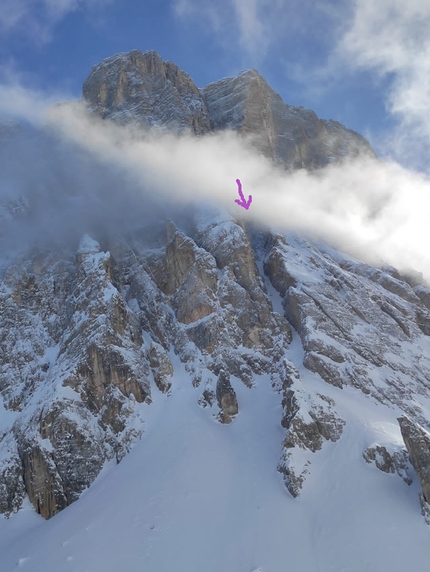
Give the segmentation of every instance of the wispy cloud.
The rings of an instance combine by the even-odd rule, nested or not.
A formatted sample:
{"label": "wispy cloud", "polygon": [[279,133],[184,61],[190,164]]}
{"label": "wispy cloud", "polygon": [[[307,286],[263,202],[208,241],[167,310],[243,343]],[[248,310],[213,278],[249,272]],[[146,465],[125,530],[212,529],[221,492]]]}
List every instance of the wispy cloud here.
{"label": "wispy cloud", "polygon": [[336,49],[338,61],[346,61],[351,68],[369,70],[378,76],[389,79],[389,87],[386,96],[387,111],[398,119],[400,125],[388,138],[387,145],[395,156],[400,157],[409,164],[424,168],[429,164],[430,125],[428,119],[430,112],[430,3],[426,0],[410,0],[406,2],[402,0],[356,0],[354,16],[350,27],[342,37]]}
{"label": "wispy cloud", "polygon": [[39,126],[45,122],[51,110],[53,105],[70,98],[64,94],[47,94],[41,91],[33,90],[24,87],[18,82],[14,81],[9,83],[0,83],[0,120],[6,118],[11,118],[19,121],[22,120],[27,121],[35,126]]}
{"label": "wispy cloud", "polygon": [[0,33],[7,35],[11,33],[20,33],[28,39],[40,44],[45,43],[50,40],[52,31],[55,25],[69,13],[75,11],[98,5],[102,5],[110,2],[112,0],[2,0],[0,4]]}
{"label": "wispy cloud", "polygon": [[245,51],[252,53],[256,51],[261,51],[264,55],[267,51],[270,39],[268,34],[267,23],[262,16],[262,11],[267,2],[260,0],[233,0],[233,5],[240,33],[240,44]]}
{"label": "wispy cloud", "polygon": [[[254,65],[264,60],[270,50],[280,39],[301,33],[310,15],[320,11],[311,0],[243,0],[220,0],[216,2],[209,0],[173,0],[173,6],[176,16],[183,21],[200,22],[204,21],[219,44],[231,53],[233,44],[240,52],[242,56],[251,57]],[[330,0],[330,4],[335,0]]]}
{"label": "wispy cloud", "polygon": [[[71,138],[99,160],[118,165],[134,175],[146,192],[150,189],[173,203],[207,202],[225,209],[237,216],[242,214],[234,202],[236,195],[235,178],[241,178],[245,196],[252,193],[253,203],[246,216],[261,223],[316,235],[337,247],[372,263],[388,263],[401,269],[421,271],[430,281],[430,268],[427,245],[430,238],[428,222],[430,218],[430,180],[423,175],[409,171],[394,163],[386,163],[373,159],[360,159],[312,173],[303,170],[288,174],[277,169],[235,133],[228,132],[201,138],[167,135],[150,136],[141,141],[125,140],[119,128],[95,122],[77,108],[55,108],[52,118],[64,137]],[[118,139],[123,139],[120,152],[118,148]]]}
{"label": "wispy cloud", "polygon": [[[320,237],[339,248],[372,263],[386,262],[403,270],[413,269],[422,272],[430,281],[430,265],[428,258],[430,207],[430,180],[425,176],[403,168],[395,163],[369,159],[356,160],[312,173],[303,170],[288,174],[276,168],[235,132],[224,132],[200,138],[167,134],[142,134],[141,139],[110,122],[104,122],[88,114],[80,102],[42,109],[45,126],[41,137],[25,140],[9,153],[0,155],[0,203],[24,194],[37,211],[30,221],[8,221],[9,244],[15,244],[17,235],[31,243],[33,238],[50,233],[57,239],[67,232],[77,233],[95,229],[130,229],[146,220],[148,212],[168,218],[198,202],[280,229],[292,229]],[[27,112],[27,120],[33,121],[34,110],[41,109],[40,94],[27,93],[23,100],[21,113]],[[237,197],[236,178],[241,179],[245,196],[253,195],[253,203],[246,213],[233,202]],[[3,241],[7,230],[3,224]]]}
{"label": "wispy cloud", "polygon": [[229,59],[242,67],[257,67],[263,74],[265,65],[270,60],[278,64],[280,72],[284,71],[289,79],[304,86],[308,94],[312,92],[315,96],[327,90],[327,83],[335,80],[334,68],[326,61],[336,46],[337,38],[345,33],[345,26],[352,13],[352,0],[326,0],[318,3],[313,0],[220,0],[216,2],[209,0],[171,0],[174,12],[180,22],[196,25],[205,30],[208,37],[224,50]]}

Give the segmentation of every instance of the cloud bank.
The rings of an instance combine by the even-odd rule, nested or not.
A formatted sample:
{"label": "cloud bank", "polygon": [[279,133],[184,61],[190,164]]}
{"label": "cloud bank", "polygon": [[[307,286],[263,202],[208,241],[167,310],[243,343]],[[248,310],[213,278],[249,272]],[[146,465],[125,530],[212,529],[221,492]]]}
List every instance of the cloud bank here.
{"label": "cloud bank", "polygon": [[[86,232],[119,232],[139,227],[157,217],[167,219],[190,210],[190,205],[197,203],[212,206],[241,219],[253,221],[282,231],[293,230],[317,237],[342,250],[373,264],[390,264],[404,271],[413,270],[421,272],[430,281],[430,263],[428,257],[430,206],[430,181],[425,175],[404,169],[394,162],[384,162],[367,158],[336,165],[311,173],[304,170],[288,173],[275,168],[269,160],[257,153],[250,143],[233,132],[224,132],[203,137],[154,133],[138,137],[124,128],[89,115],[80,102],[50,107],[42,132],[34,131],[15,141],[0,143],[0,203],[19,210],[24,195],[24,210],[30,206],[31,217],[5,217],[1,229],[3,250],[15,243],[18,237],[27,245],[40,235],[58,243],[64,237]],[[245,197],[254,196],[248,212],[237,205],[237,177],[241,180]]]}

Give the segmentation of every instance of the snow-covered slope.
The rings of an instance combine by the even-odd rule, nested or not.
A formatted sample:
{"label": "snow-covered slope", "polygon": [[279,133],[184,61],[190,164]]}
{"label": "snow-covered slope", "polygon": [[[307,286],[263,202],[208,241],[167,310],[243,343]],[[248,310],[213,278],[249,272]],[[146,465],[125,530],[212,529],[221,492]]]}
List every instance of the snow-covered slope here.
{"label": "snow-covered slope", "polygon": [[[163,395],[153,388],[154,402],[144,406],[145,435],[118,467],[108,467],[82,499],[49,521],[45,521],[28,506],[9,520],[0,521],[0,551],[2,555],[2,570],[38,572],[132,572],[138,570],[209,572],[228,570],[239,572],[280,572],[286,569],[314,572],[380,572],[427,571],[430,554],[429,532],[419,512],[417,480],[410,487],[396,475],[386,475],[363,461],[362,450],[374,442],[401,446],[394,411],[370,400],[357,389],[328,387],[319,377],[300,367],[305,392],[323,392],[335,399],[337,411],[347,422],[342,439],[312,456],[311,475],[301,497],[295,500],[288,494],[276,469],[282,436],[280,396],[273,389],[267,376],[258,376],[252,389],[237,381],[233,383],[242,409],[233,424],[223,425],[215,421],[209,410],[196,407],[196,393],[182,364],[171,354],[174,370],[171,395]],[[294,362],[300,363],[304,352],[296,335],[287,356]]]}
{"label": "snow-covered slope", "polygon": [[[242,229],[227,214],[195,211],[193,235],[188,236],[168,222],[163,247],[160,236],[151,231],[152,243],[139,234],[104,253],[93,239],[84,237],[65,278],[68,285],[70,323],[62,330],[59,347],[43,350],[48,369],[32,377],[32,362],[20,386],[16,376],[6,389],[22,396],[4,418],[3,454],[17,443],[17,465],[5,456],[2,463],[17,503],[27,491],[36,508],[46,515],[62,490],[69,505],[103,467],[94,485],[48,523],[40,520],[26,500],[21,511],[0,522],[8,571],[18,565],[24,570],[134,570],[138,567],[160,570],[282,570],[286,564],[302,570],[397,571],[411,564],[415,570],[425,572],[430,552],[427,526],[420,513],[420,480],[408,459],[397,419],[401,414],[428,428],[429,411],[429,340],[417,323],[416,313],[426,313],[424,302],[430,293],[422,285],[413,289],[403,279],[296,236]],[[58,263],[47,258],[39,271],[20,265],[18,289],[22,293],[23,275],[33,275],[33,295],[15,301],[28,321],[39,315],[41,332],[45,331],[36,295],[51,296],[40,288],[58,281]],[[18,325],[7,330],[13,339],[44,341]],[[62,311],[52,308],[45,315],[53,336]],[[403,327],[381,307],[388,305],[403,312]],[[143,435],[117,467],[114,452],[129,446]],[[109,369],[94,370],[94,346],[102,362],[107,354]],[[45,462],[51,485],[40,483],[40,463]],[[17,298],[10,269],[6,301]],[[141,323],[143,338],[129,331],[130,325]],[[130,371],[118,368],[115,355],[122,355]],[[37,349],[28,344],[26,356],[37,355]],[[33,443],[24,456],[22,441]],[[291,331],[283,312],[297,328]],[[76,471],[67,471],[67,458]],[[132,362],[139,351],[142,362]]]}

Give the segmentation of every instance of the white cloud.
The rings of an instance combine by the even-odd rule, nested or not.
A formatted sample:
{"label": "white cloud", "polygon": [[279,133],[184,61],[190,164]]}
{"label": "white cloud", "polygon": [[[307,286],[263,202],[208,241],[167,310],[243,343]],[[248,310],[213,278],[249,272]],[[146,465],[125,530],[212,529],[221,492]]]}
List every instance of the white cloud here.
{"label": "white cloud", "polygon": [[[176,209],[197,201],[223,208],[233,215],[255,220],[266,225],[318,235],[335,246],[371,263],[386,262],[402,270],[413,269],[422,272],[430,282],[430,263],[428,257],[430,206],[430,179],[424,175],[402,168],[397,163],[363,159],[311,173],[302,170],[288,174],[277,169],[234,132],[224,132],[198,138],[190,136],[177,137],[170,134],[147,135],[138,140],[122,127],[88,115],[80,102],[51,106],[52,99],[15,85],[11,87],[0,86],[0,113],[9,111],[54,135],[46,149],[26,144],[12,157],[18,166],[14,175],[4,184],[5,171],[12,169],[9,163],[0,166],[0,204],[4,189],[15,189],[15,194],[28,190],[34,204],[40,203],[39,214],[32,222],[37,236],[41,229],[59,234],[71,226],[78,232],[87,223],[97,227],[131,227],[155,207],[164,216],[174,218]],[[233,202],[237,197],[236,178],[241,179],[245,198],[250,194],[254,197],[249,211],[244,211]]]}
{"label": "white cloud", "polygon": [[192,0],[177,0],[173,3],[173,7],[175,14],[179,17],[186,17],[192,15],[195,9],[195,7],[193,4]]}
{"label": "white cloud", "polygon": [[[430,264],[428,258],[430,207],[430,180],[423,175],[409,171],[396,164],[367,159],[330,167],[312,174],[303,170],[288,174],[277,169],[235,133],[225,132],[199,138],[188,136],[177,137],[170,134],[147,135],[141,140],[130,136],[122,127],[88,116],[80,103],[53,106],[49,114],[49,133],[57,134],[51,151],[45,152],[43,161],[32,157],[32,152],[20,158],[19,178],[24,173],[30,173],[33,202],[47,204],[46,189],[54,188],[55,202],[39,209],[45,229],[47,212],[49,215],[49,228],[60,234],[73,223],[77,229],[88,221],[98,227],[130,227],[154,209],[161,209],[162,216],[174,218],[176,210],[195,202],[206,203],[225,209],[235,216],[245,217],[270,226],[315,234],[337,247],[372,263],[386,262],[402,270],[414,269],[422,272],[430,281]],[[233,202],[237,197],[236,178],[241,179],[245,198],[251,193],[253,201],[249,211],[244,211]],[[31,106],[32,94],[27,94],[28,98],[23,104],[31,117],[40,104],[38,98]],[[52,172],[61,173],[61,177],[52,183]],[[9,188],[22,188],[21,183],[9,184]],[[37,177],[31,177],[32,168],[38,168]],[[64,181],[64,173],[69,173],[70,182]],[[41,191],[34,192],[35,183]]]}
{"label": "white cloud", "polygon": [[25,89],[17,82],[6,84],[0,84],[0,120],[3,118],[12,118],[18,120],[24,120],[38,126],[45,122],[53,105],[60,101],[68,98],[63,95],[48,95],[40,91]]}
{"label": "white cloud", "polygon": [[387,110],[399,119],[399,128],[391,134],[388,142],[395,155],[412,164],[422,168],[429,164],[430,154],[428,150],[430,142],[430,124],[428,120],[430,111],[430,3],[426,0],[377,0],[355,0],[355,11],[351,26],[342,38],[336,51],[340,59],[346,60],[351,68],[370,70],[380,76],[390,78],[390,85],[386,100]]}

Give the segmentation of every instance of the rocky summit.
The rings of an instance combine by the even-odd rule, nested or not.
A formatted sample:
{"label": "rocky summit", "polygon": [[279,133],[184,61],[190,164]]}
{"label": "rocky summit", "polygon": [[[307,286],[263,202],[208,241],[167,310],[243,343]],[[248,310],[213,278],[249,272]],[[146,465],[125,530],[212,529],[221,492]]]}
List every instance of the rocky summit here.
{"label": "rocky summit", "polygon": [[[179,370],[184,372],[197,413],[235,439],[240,415],[263,385],[268,388],[277,404],[273,414],[277,428],[277,459],[269,469],[284,484],[286,495],[296,500],[317,483],[320,456],[329,467],[344,439],[351,439],[345,458],[373,479],[396,479],[402,498],[392,497],[392,504],[409,502],[413,513],[419,491],[422,511],[430,523],[430,290],[425,283],[388,267],[375,268],[322,244],[293,233],[278,233],[235,219],[221,211],[194,205],[187,214],[187,221],[155,220],[122,234],[105,232],[82,235],[77,248],[60,249],[34,245],[2,266],[0,288],[0,389],[7,422],[0,426],[0,511],[6,515],[18,512],[27,498],[37,512],[48,519],[79,499],[109,463],[120,463],[138,441],[145,442],[146,422],[157,396],[172,400]],[[261,152],[286,169],[314,169],[358,155],[375,156],[366,139],[336,122],[319,119],[312,111],[287,105],[256,71],[246,71],[199,89],[187,74],[154,52],[132,51],[111,57],[94,67],[84,84],[83,97],[89,112],[107,120],[143,129],[188,132],[200,137],[220,129],[253,135]],[[354,431],[362,425],[363,437]]]}
{"label": "rocky summit", "polygon": [[301,168],[317,168],[342,159],[359,155],[375,156],[366,138],[334,121],[320,120],[313,111],[285,104],[282,99],[255,70],[244,71],[235,77],[222,79],[199,90],[190,77],[171,62],[164,62],[158,53],[135,50],[108,58],[93,68],[83,87],[83,97],[92,111],[103,118],[109,118],[122,123],[156,129],[167,129],[177,132],[189,131],[198,135],[224,129],[232,129],[240,133],[252,135],[259,150],[278,164],[290,169]]}

